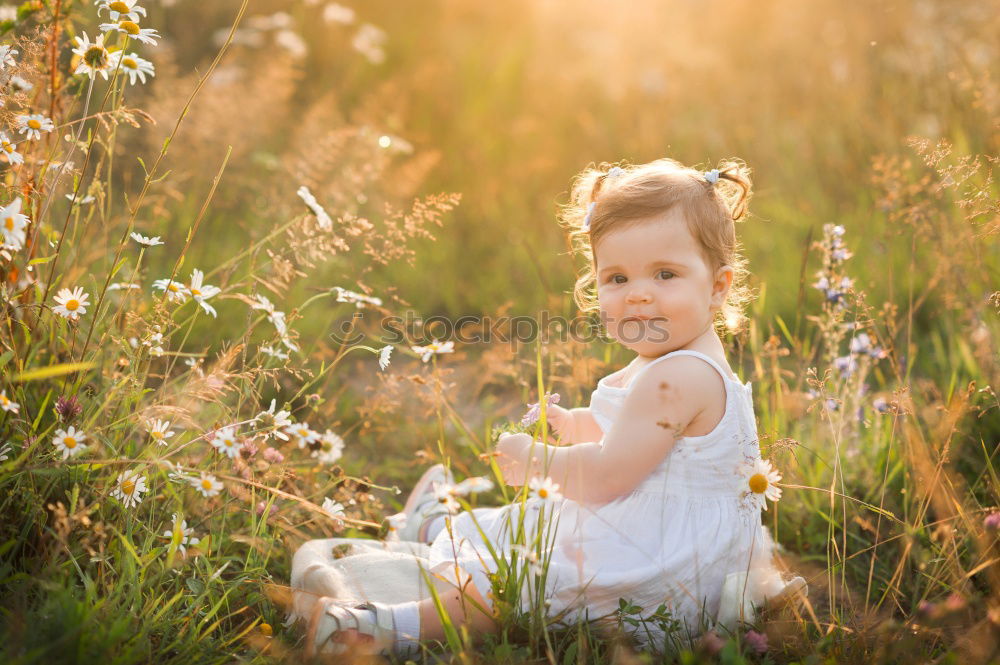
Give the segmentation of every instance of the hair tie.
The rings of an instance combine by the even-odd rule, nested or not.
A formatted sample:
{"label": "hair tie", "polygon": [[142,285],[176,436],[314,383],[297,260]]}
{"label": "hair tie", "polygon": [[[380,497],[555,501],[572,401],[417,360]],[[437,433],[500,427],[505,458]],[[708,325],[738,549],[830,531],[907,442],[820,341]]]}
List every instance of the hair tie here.
{"label": "hair tie", "polygon": [[605,177],[608,178],[615,178],[623,174],[624,170],[620,167],[614,165],[607,173]]}
{"label": "hair tie", "polygon": [[592,214],[596,206],[596,201],[590,203],[585,217],[583,221],[583,230],[589,230]]}
{"label": "hair tie", "polygon": [[720,171],[717,169],[711,169],[713,170],[703,172],[703,175],[706,181],[710,184],[714,185],[719,179],[720,175]]}

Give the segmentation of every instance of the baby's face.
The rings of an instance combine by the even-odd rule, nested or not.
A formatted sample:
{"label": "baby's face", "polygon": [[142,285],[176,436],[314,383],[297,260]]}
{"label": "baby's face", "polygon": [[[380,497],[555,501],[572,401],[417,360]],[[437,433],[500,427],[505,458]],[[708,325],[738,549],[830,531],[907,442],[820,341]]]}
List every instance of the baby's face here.
{"label": "baby's face", "polygon": [[[724,269],[713,273],[703,257],[698,242],[691,234],[679,209],[611,234],[601,239],[595,250],[598,296],[602,321],[611,337],[642,356],[655,357],[686,346],[692,341],[712,328],[713,314],[724,301],[728,285]],[[633,316],[647,317],[647,320],[629,320]]]}

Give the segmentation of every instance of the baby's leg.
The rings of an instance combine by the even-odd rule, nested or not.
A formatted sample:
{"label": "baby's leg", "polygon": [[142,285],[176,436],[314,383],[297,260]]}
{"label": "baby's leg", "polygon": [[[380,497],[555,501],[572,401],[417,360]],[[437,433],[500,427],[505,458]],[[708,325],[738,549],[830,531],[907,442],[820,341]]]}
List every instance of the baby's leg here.
{"label": "baby's leg", "polygon": [[[451,588],[438,592],[439,599],[452,624],[468,626],[471,634],[474,638],[497,631],[497,626],[490,611],[490,606],[482,597],[474,585],[468,582],[463,589]],[[445,632],[433,598],[427,598],[419,603],[420,625],[420,640],[445,641]]]}

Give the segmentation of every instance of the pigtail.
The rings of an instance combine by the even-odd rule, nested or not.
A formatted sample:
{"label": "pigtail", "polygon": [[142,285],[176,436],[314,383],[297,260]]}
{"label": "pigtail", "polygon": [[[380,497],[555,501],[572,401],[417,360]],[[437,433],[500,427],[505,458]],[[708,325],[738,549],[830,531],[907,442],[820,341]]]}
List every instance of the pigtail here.
{"label": "pigtail", "polygon": [[725,203],[733,220],[738,221],[744,217],[748,210],[750,199],[752,195],[752,182],[750,178],[750,170],[741,160],[726,160],[718,168],[720,180],[725,180],[733,185],[716,191]]}

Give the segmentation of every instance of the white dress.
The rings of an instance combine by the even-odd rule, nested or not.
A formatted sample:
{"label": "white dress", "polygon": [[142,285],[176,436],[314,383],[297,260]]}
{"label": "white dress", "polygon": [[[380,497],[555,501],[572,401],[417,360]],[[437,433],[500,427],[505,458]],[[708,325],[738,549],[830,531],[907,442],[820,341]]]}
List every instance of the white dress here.
{"label": "white dress", "polygon": [[[761,521],[761,512],[742,491],[746,485],[740,466],[760,458],[749,382],[742,384],[727,374],[713,359],[697,351],[681,350],[656,358],[639,371],[672,356],[686,355],[703,359],[721,374],[726,387],[726,409],[719,423],[709,434],[678,438],[672,451],[648,477],[630,493],[602,506],[590,506],[567,499],[543,509],[559,519],[547,541],[552,548],[545,582],[549,616],[568,616],[568,621],[607,616],[619,609],[619,598],[642,608],[641,616],[649,616],[663,603],[689,637],[718,622],[733,630],[738,619],[752,620],[752,606],[779,592],[785,584],[772,562],[773,543]],[[478,530],[487,535],[499,557],[510,558],[512,522],[516,526],[520,507],[516,504],[494,508],[479,508],[453,517],[451,533],[443,530],[431,545],[429,558],[433,571],[457,564],[468,573],[480,594],[489,600],[491,587],[488,575],[498,569]],[[609,431],[637,377],[626,388],[609,383],[619,372],[601,379],[590,400],[591,413],[605,434]],[[528,500],[524,530],[529,537],[535,532],[541,500]],[[644,643],[662,636],[649,621],[636,635]]]}
{"label": "white dress", "polygon": [[[548,615],[569,622],[608,616],[619,608],[619,598],[641,607],[640,616],[648,616],[663,604],[683,628],[671,638],[682,645],[712,624],[734,631],[740,620],[752,621],[754,608],[782,590],[786,583],[772,562],[773,543],[760,518],[760,511],[744,494],[740,465],[760,458],[749,383],[740,384],[707,355],[682,349],[656,358],[640,370],[669,357],[687,355],[700,358],[721,373],[726,387],[726,407],[722,419],[710,434],[679,438],[663,462],[631,493],[602,506],[587,506],[568,499],[543,507],[547,516],[556,513],[558,522],[544,541],[551,551],[544,588]],[[318,596],[391,603],[429,598],[428,582],[438,589],[471,582],[483,598],[493,602],[489,575],[499,569],[478,529],[487,536],[499,559],[511,561],[510,521],[518,522],[519,503],[495,508],[479,508],[453,516],[450,530],[443,530],[431,545],[343,538],[312,540],[300,546],[293,560],[291,583],[295,604],[288,620],[308,619]],[[600,379],[590,401],[591,412],[604,433],[610,429],[632,385],[620,388],[608,382],[622,371]],[[641,644],[660,649],[663,635],[656,623],[648,622],[634,633]],[[525,513],[525,534],[532,535],[537,527],[540,501],[528,500]],[[527,586],[522,596],[522,608],[530,596]],[[320,635],[333,627],[321,624]]]}

